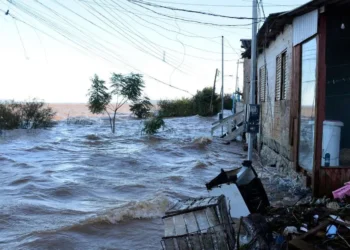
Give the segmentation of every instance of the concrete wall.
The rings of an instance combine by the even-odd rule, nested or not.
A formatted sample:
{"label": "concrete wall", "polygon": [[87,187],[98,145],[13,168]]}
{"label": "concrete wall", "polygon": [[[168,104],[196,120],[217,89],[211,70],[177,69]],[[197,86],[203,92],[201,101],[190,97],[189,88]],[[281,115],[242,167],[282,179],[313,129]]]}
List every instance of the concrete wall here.
{"label": "concrete wall", "polygon": [[[266,91],[267,95],[265,102],[260,103],[260,97],[258,101],[261,105],[261,130],[258,136],[258,142],[263,162],[276,165],[278,167],[291,168],[292,156],[292,148],[289,141],[290,115],[291,94],[292,66],[293,31],[292,25],[287,25],[282,33],[277,36],[275,40],[271,42],[267,48],[263,52],[258,55],[258,72],[261,67],[266,64],[267,76],[267,82]],[[285,51],[287,52],[287,78],[286,89],[287,93],[286,100],[281,100],[275,101],[276,69],[276,57]],[[271,162],[271,152],[275,152],[274,159],[274,163]],[[258,85],[258,96],[260,96],[260,88]]]}

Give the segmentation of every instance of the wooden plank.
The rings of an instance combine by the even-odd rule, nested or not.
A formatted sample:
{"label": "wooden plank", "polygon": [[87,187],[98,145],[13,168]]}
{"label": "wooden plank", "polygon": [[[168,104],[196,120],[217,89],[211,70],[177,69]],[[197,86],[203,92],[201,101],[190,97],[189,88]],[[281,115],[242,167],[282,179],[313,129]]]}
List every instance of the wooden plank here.
{"label": "wooden plank", "polygon": [[327,183],[328,185],[327,178],[327,174],[324,168],[321,168],[320,170],[319,179],[320,183],[324,183],[325,184],[319,187],[319,192],[321,193],[325,193],[323,194],[327,193]]}
{"label": "wooden plank", "polygon": [[307,238],[307,237],[316,233],[330,224],[331,223],[328,220],[321,222],[319,225],[311,229],[306,233],[296,238],[302,240]]}
{"label": "wooden plank", "polygon": [[233,119],[240,116],[244,114],[244,111],[242,111],[240,112],[235,114],[224,118],[224,119],[217,121],[211,124],[214,125],[225,123],[232,119]]}
{"label": "wooden plank", "polygon": [[299,136],[300,130],[299,126],[300,120],[299,113],[300,115],[300,105],[301,71],[301,45],[299,44],[293,48],[293,65],[292,83],[291,87],[292,91],[291,99],[290,120],[290,127],[289,142],[293,149],[293,156],[294,168],[296,172],[300,172],[300,168],[298,163],[299,141]]}
{"label": "wooden plank", "polygon": [[325,115],[326,83],[326,73],[327,69],[326,62],[326,42],[327,26],[326,22],[327,20],[325,14],[321,14],[319,18],[318,50],[317,77],[318,81],[316,85],[316,115],[315,148],[313,174],[313,195],[317,197],[324,195],[320,191],[320,189],[325,183],[320,182],[320,174],[322,151],[323,122],[325,119]]}
{"label": "wooden plank", "polygon": [[308,250],[312,250],[314,249],[313,246],[302,240],[298,239],[294,239],[290,241],[289,242],[289,247],[292,247],[288,249],[295,249]]}

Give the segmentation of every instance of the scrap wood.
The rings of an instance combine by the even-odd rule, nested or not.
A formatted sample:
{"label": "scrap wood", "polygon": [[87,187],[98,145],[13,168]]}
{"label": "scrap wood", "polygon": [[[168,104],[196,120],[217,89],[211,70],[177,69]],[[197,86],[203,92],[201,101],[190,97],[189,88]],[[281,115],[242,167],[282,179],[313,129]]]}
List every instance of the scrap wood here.
{"label": "scrap wood", "polygon": [[320,230],[329,225],[330,223],[331,222],[327,220],[322,222],[319,225],[314,228],[310,230],[306,233],[296,238],[301,240],[306,238],[307,238],[307,237],[316,233]]}
{"label": "scrap wood", "polygon": [[336,223],[343,226],[347,227],[349,229],[350,228],[350,224],[337,220],[338,219],[329,218],[329,220],[328,218],[329,222]]}
{"label": "scrap wood", "polygon": [[312,245],[308,244],[308,243],[301,239],[294,239],[290,241],[289,242],[289,246],[290,246],[292,250],[293,249],[310,250],[314,249]]}
{"label": "scrap wood", "polygon": [[239,226],[238,226],[237,241],[237,249],[241,248],[240,247],[240,239],[239,241],[240,234],[242,223],[243,217],[240,217]]}

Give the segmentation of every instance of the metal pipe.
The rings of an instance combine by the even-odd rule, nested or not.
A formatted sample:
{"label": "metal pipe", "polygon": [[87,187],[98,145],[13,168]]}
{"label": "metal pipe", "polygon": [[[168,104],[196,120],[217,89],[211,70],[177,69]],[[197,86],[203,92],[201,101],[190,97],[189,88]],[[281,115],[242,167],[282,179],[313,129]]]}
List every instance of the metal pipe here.
{"label": "metal pipe", "polygon": [[[221,109],[222,119],[224,118],[224,113],[223,115],[224,109],[224,36],[222,36],[222,82],[221,97],[222,105]],[[223,126],[222,128],[222,137],[223,135]]]}

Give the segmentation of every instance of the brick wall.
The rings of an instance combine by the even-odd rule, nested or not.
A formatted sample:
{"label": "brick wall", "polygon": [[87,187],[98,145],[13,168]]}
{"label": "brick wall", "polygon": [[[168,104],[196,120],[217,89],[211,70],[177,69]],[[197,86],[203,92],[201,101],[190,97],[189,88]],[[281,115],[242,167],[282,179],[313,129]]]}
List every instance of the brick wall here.
{"label": "brick wall", "polygon": [[[268,47],[263,52],[258,55],[258,71],[262,66],[266,65],[267,75],[266,98],[266,102],[259,102],[261,105],[261,130],[258,137],[260,146],[262,144],[268,147],[277,153],[286,160],[290,162],[292,161],[292,148],[289,141],[290,113],[291,88],[290,90],[292,75],[292,59],[293,37],[293,32],[292,25],[287,25],[282,33],[279,34],[274,41],[270,43]],[[287,78],[286,83],[286,100],[275,100],[276,74],[276,57],[286,50],[287,60],[286,74]],[[260,96],[260,88],[258,85],[258,96]]]}

